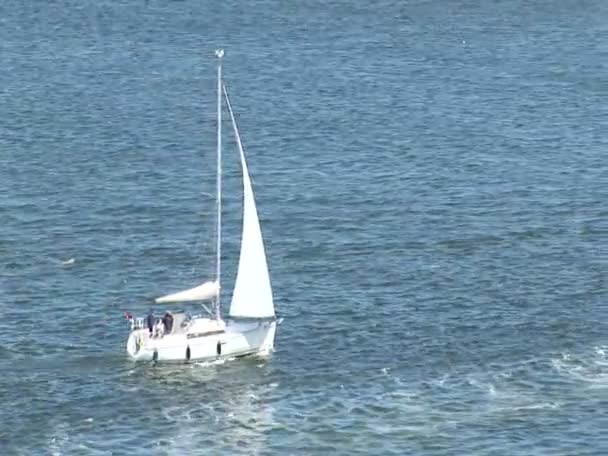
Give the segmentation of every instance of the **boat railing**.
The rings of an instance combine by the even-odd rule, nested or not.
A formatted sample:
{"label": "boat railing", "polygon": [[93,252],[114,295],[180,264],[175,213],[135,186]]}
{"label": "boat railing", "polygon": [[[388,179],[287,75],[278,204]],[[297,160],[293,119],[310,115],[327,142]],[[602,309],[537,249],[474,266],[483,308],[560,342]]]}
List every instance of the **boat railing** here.
{"label": "boat railing", "polygon": [[145,319],[144,317],[140,317],[138,318],[134,318],[130,319],[131,330],[143,329],[146,328]]}
{"label": "boat railing", "polygon": [[[191,318],[189,315],[182,312],[173,313],[172,331],[168,332],[169,333],[183,332],[189,327],[191,322]],[[128,321],[129,319],[131,330],[135,330],[148,328],[147,321],[147,317],[135,317],[129,316]],[[159,321],[162,321],[162,319],[158,317],[154,317],[153,325],[155,326]]]}

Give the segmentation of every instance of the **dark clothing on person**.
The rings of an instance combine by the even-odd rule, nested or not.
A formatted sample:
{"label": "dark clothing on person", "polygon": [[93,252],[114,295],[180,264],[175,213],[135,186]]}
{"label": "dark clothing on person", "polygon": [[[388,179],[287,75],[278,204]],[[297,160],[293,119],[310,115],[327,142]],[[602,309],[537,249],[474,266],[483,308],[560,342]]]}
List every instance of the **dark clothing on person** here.
{"label": "dark clothing on person", "polygon": [[152,334],[154,325],[154,321],[155,319],[153,313],[151,312],[147,317],[146,321],[150,334]]}
{"label": "dark clothing on person", "polygon": [[166,334],[170,334],[172,330],[173,320],[173,316],[169,313],[167,311],[163,317],[163,322]]}

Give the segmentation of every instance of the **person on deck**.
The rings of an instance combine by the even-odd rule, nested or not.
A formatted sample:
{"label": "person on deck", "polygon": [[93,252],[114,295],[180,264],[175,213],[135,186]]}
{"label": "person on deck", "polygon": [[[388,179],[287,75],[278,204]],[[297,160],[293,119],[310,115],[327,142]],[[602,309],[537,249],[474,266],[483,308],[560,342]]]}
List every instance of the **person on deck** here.
{"label": "person on deck", "polygon": [[157,338],[161,338],[164,336],[164,332],[165,328],[164,326],[163,319],[158,319],[154,328],[154,332],[153,337]]}
{"label": "person on deck", "polygon": [[154,326],[154,320],[155,320],[152,309],[150,311],[146,319],[147,326],[149,330],[150,335],[152,335]]}
{"label": "person on deck", "polygon": [[165,330],[168,334],[170,334],[172,330],[173,322],[173,317],[170,312],[167,311],[163,317],[163,322]]}

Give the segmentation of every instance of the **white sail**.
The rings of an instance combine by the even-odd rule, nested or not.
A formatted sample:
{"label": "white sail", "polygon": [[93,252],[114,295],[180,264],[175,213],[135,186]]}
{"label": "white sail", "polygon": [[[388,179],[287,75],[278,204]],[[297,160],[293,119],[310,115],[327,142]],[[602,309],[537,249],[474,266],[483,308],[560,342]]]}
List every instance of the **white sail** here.
{"label": "white sail", "polygon": [[241,160],[243,184],[243,224],[240,255],[236,280],[229,312],[231,317],[241,317],[258,318],[275,317],[271,285],[261,230],[252,188],[244,153],[236,123],[225,86],[224,93],[234,130]]}
{"label": "white sail", "polygon": [[171,294],[155,299],[155,303],[164,303],[181,302],[196,301],[209,300],[215,298],[218,294],[219,290],[218,281],[208,281],[196,287],[179,292]]}

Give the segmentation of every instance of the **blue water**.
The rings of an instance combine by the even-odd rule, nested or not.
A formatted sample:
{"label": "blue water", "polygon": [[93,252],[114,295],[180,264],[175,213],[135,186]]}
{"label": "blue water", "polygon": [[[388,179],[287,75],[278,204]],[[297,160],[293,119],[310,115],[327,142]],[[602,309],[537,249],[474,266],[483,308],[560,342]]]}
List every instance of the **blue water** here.
{"label": "blue water", "polygon": [[[0,455],[384,454],[389,455],[608,455],[608,161],[608,3],[601,1],[315,1],[33,1],[1,0],[0,17]],[[122,312],[147,313],[152,297],[198,284],[212,275],[215,174],[215,50],[218,46],[226,48],[225,71],[249,160],[266,243],[277,310],[283,318],[272,359],[171,367],[132,364],[125,355],[127,328]],[[229,302],[239,241],[240,179],[234,140],[225,124],[224,303]]]}

